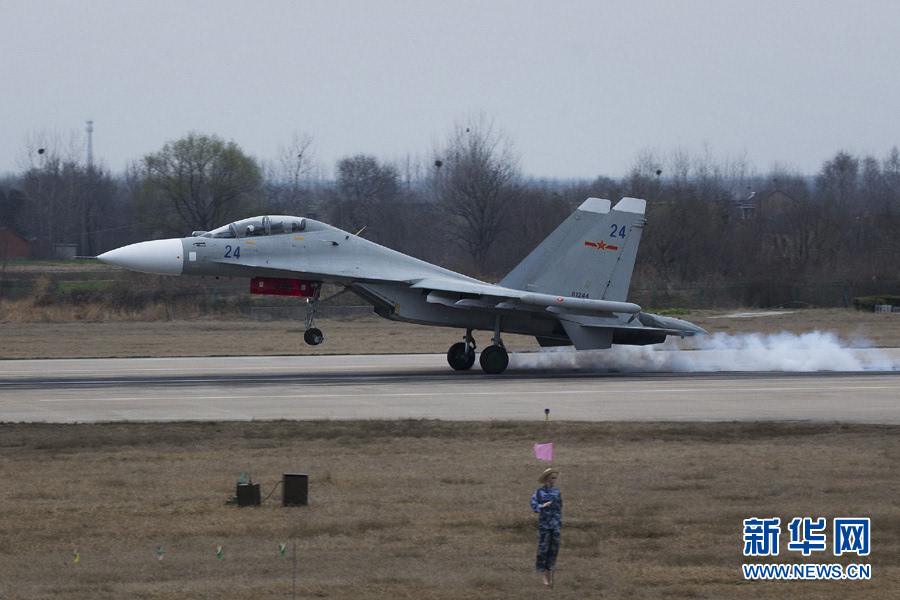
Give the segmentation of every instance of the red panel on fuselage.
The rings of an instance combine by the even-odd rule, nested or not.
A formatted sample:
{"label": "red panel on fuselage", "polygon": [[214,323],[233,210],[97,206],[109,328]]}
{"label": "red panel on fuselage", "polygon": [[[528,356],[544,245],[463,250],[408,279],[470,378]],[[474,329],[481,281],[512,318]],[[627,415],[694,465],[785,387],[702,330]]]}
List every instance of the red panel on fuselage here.
{"label": "red panel on fuselage", "polygon": [[309,281],[292,279],[263,277],[256,277],[251,280],[251,293],[256,294],[307,297],[312,297],[314,293],[313,283]]}

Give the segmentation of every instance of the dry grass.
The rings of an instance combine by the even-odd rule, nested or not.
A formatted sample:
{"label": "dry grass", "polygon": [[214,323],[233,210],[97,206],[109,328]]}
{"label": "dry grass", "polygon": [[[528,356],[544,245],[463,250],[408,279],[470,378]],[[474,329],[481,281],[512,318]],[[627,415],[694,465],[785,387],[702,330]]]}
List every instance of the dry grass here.
{"label": "dry grass", "polygon": [[[200,318],[188,320],[118,322],[0,322],[0,359],[131,357],[247,355],[361,354],[370,353],[445,353],[451,344],[462,340],[462,330],[390,322],[370,313],[364,316],[318,319],[317,324],[325,333],[325,344],[315,347],[307,346],[302,340],[304,329],[302,321],[281,321],[263,322],[244,319]],[[785,314],[747,318],[728,318],[723,311],[696,311],[684,317],[712,332],[739,333],[749,332],[774,333],[785,331],[799,334],[817,330],[834,332],[847,341],[864,338],[878,346],[900,347],[900,314],[877,314],[845,309],[806,309]],[[540,347],[532,337],[504,335],[504,343],[514,351],[536,350]],[[476,331],[476,338],[481,349],[489,344],[490,334]]]}
{"label": "dry grass", "polygon": [[[373,421],[58,425],[0,424],[3,518],[0,522],[0,598],[110,598],[291,597],[291,546],[297,545],[299,598],[542,598],[548,595],[533,572],[536,521],[527,504],[543,464],[533,458],[532,443],[555,441],[566,518],[555,595],[560,598],[755,598],[890,597],[900,586],[900,521],[897,496],[898,430],[894,427],[793,424],[657,424],[377,422]],[[778,516],[784,524],[794,517],[872,517],[872,556],[854,561],[824,553],[807,559],[786,549],[786,529],[779,560],[758,562],[872,563],[871,581],[833,582],[746,582],[741,574],[743,518]],[[310,475],[310,506],[282,508],[280,489],[258,509],[224,505],[240,472],[248,471],[266,495],[288,471]],[[287,542],[288,557],[279,556],[278,545]],[[73,564],[72,553],[77,547],[81,562]]]}

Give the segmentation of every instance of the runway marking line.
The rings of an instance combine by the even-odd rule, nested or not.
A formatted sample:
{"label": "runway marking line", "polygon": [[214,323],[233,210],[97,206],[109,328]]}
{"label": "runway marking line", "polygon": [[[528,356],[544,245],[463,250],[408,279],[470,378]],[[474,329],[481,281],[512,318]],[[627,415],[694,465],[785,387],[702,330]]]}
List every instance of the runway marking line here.
{"label": "runway marking line", "polygon": [[[618,394],[627,393],[715,393],[738,392],[768,392],[791,391],[812,392],[854,390],[886,390],[897,389],[897,386],[837,386],[835,387],[776,387],[758,388],[754,387],[738,388],[698,388],[631,390],[614,390]],[[458,396],[508,396],[508,391],[494,391],[471,392],[447,391],[449,392],[409,392],[366,394],[366,398]],[[48,398],[38,400],[42,402],[107,402],[167,400],[172,396],[158,396],[153,397],[87,398]],[[266,394],[265,398],[295,399],[300,398],[337,398],[356,397],[352,394],[321,394],[298,393],[287,395]],[[532,391],[524,390],[516,394],[523,395],[567,395],[591,393],[604,394],[610,390],[581,390]],[[258,394],[251,395],[189,396],[182,398],[187,401],[196,400],[223,400],[259,398]]]}

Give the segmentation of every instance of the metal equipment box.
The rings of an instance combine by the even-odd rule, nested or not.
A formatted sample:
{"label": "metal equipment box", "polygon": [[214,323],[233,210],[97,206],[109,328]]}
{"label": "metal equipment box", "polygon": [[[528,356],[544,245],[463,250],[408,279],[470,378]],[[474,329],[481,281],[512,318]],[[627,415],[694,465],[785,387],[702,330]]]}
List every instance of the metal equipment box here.
{"label": "metal equipment box", "polygon": [[308,476],[305,474],[291,474],[285,473],[283,476],[283,506],[304,506],[308,504]]}
{"label": "metal equipment box", "polygon": [[261,504],[260,495],[260,484],[246,483],[248,484],[237,484],[237,502],[238,506],[258,506]]}

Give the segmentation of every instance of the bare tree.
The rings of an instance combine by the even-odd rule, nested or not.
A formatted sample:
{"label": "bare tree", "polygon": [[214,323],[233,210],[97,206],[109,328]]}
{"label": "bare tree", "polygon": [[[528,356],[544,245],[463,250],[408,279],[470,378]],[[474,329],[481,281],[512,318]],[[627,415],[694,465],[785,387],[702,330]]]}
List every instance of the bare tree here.
{"label": "bare tree", "polygon": [[896,146],[891,149],[888,155],[882,162],[882,174],[883,190],[884,196],[880,199],[879,205],[876,210],[878,214],[895,216],[900,217],[900,151]]}
{"label": "bare tree", "polygon": [[511,140],[483,117],[469,119],[465,124],[457,124],[443,146],[434,153],[435,168],[430,177],[430,184],[447,218],[447,233],[449,240],[465,253],[482,275],[488,271],[497,240],[509,224],[509,211],[514,208],[519,192],[520,176],[518,155],[514,152]]}
{"label": "bare tree", "polygon": [[316,167],[312,136],[294,132],[288,145],[279,147],[278,156],[275,162],[264,165],[265,191],[269,206],[272,210],[287,214],[306,215],[316,211],[313,205],[313,181]]}
{"label": "bare tree", "polygon": [[815,181],[822,200],[836,206],[841,213],[848,214],[852,211],[857,198],[859,169],[859,160],[846,152],[840,151],[833,159],[825,162]]}
{"label": "bare tree", "polygon": [[663,172],[663,164],[653,151],[645,150],[638,154],[631,170],[623,182],[624,193],[632,197],[644,199],[649,203],[658,202],[661,189],[661,176]]}
{"label": "bare tree", "polygon": [[509,212],[509,226],[498,239],[498,245],[502,250],[495,253],[495,260],[491,263],[493,268],[498,274],[509,272],[570,215],[574,206],[580,205],[586,198],[596,194],[581,194],[577,201],[570,203],[563,195],[544,183],[533,181],[524,181],[520,187],[520,192],[516,202],[516,209]]}
{"label": "bare tree", "polygon": [[398,164],[399,171],[402,185],[407,196],[414,196],[417,183],[423,181],[425,170],[421,158],[412,156],[408,153]]}
{"label": "bare tree", "polygon": [[337,164],[337,174],[336,189],[338,198],[332,214],[339,217],[338,221],[350,227],[360,227],[371,225],[378,216],[379,209],[384,205],[396,202],[400,194],[400,179],[398,171],[393,165],[386,163],[382,164],[373,156],[360,154],[352,157],[341,159]]}

